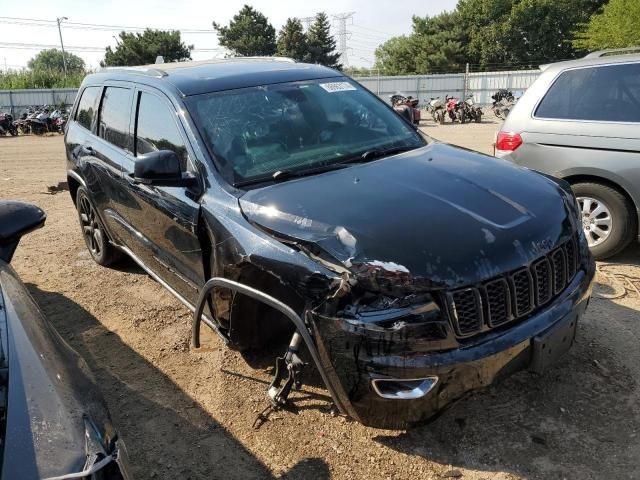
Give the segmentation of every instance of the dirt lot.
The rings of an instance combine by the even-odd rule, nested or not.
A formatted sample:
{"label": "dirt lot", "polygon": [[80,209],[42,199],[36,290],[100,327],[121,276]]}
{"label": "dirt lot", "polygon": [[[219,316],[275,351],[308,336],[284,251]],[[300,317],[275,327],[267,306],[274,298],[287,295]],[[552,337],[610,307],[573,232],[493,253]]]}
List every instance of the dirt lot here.
{"label": "dirt lot", "polygon": [[[618,298],[594,298],[580,326],[578,342],[564,362],[542,376],[521,373],[496,386],[462,400],[433,423],[405,432],[373,430],[328,413],[326,392],[307,388],[295,394],[299,413],[280,412],[256,431],[251,425],[265,405],[265,387],[270,378],[266,368],[252,369],[238,353],[226,350],[216,338],[208,339],[208,348],[197,352],[188,350],[190,312],[131,262],[110,270],[94,264],[85,249],[69,193],[47,194],[47,187],[65,179],[62,136],[0,138],[0,197],[33,201],[48,212],[46,227],[24,238],[13,263],[40,306],[64,337],[84,356],[101,384],[115,422],[127,444],[137,479],[344,478],[398,479],[415,478],[514,479],[518,478],[581,479],[640,478],[640,314],[640,298],[634,287],[640,287],[640,250],[636,245],[609,264],[600,266],[609,276],[599,275],[598,292]],[[423,127],[434,137],[489,152],[497,122],[475,125]],[[266,357],[255,363],[267,366],[272,359]]]}

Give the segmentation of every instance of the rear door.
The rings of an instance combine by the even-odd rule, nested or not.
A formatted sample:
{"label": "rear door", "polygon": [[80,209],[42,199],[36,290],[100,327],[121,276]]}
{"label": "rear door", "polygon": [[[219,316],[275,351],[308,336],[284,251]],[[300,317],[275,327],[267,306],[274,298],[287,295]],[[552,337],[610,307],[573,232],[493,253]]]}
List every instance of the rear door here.
{"label": "rear door", "polygon": [[530,118],[526,120],[526,127],[522,135],[525,144],[513,153],[514,160],[528,167],[562,177],[578,173],[600,174],[620,184],[637,197],[640,187],[640,63],[631,62],[588,66],[564,70],[554,80],[546,93],[534,107]]}
{"label": "rear door", "polygon": [[131,230],[130,247],[143,262],[183,297],[192,303],[196,301],[199,287],[203,282],[204,276],[201,247],[198,237],[199,200],[201,187],[160,187],[133,183],[132,175],[137,157],[154,150],[174,150],[182,161],[182,171],[198,174],[192,163],[193,155],[175,107],[164,94],[152,88],[140,86],[136,88],[134,99],[134,113],[132,117],[133,134],[133,154],[124,158],[122,164],[123,174],[122,178],[123,196],[127,200],[120,203],[119,212]]}
{"label": "rear door", "polygon": [[87,86],[80,94],[78,105],[66,133],[66,143],[69,157],[84,180],[95,207],[112,236],[116,232],[111,214],[117,201],[118,185],[120,181],[122,157],[131,149],[130,144],[129,120],[131,108],[132,90],[125,87],[101,86]]}
{"label": "rear door", "polygon": [[100,205],[105,223],[109,231],[119,243],[127,243],[127,237],[115,214],[123,200],[121,192],[122,165],[126,158],[132,155],[133,144],[130,123],[133,95],[133,88],[129,84],[117,83],[107,83],[103,90],[98,115],[96,133],[90,146],[87,146],[88,153],[101,173],[99,181],[100,185]]}

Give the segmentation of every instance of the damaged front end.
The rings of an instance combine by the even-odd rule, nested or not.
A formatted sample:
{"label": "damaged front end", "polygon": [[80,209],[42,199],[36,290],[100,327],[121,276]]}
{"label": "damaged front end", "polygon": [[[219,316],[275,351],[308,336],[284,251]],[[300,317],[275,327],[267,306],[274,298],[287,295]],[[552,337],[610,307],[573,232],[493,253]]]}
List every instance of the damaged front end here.
{"label": "damaged front end", "polygon": [[[293,338],[288,351],[279,361],[279,373],[269,391],[273,405],[281,405],[292,388],[299,386],[299,347],[304,341],[339,410],[366,425],[383,428],[404,428],[432,417],[469,392],[492,383],[497,378],[520,369],[540,370],[572,345],[577,323],[588,302],[595,267],[578,224],[572,193],[549,179],[475,154],[436,144],[394,158],[322,175],[251,190],[238,199],[242,215],[265,241],[253,242],[253,250],[247,257],[253,266],[270,271],[280,284],[287,284],[301,299],[292,319],[301,338]],[[267,251],[276,245],[289,250],[280,260]],[[545,344],[554,345],[554,354],[543,352]]]}

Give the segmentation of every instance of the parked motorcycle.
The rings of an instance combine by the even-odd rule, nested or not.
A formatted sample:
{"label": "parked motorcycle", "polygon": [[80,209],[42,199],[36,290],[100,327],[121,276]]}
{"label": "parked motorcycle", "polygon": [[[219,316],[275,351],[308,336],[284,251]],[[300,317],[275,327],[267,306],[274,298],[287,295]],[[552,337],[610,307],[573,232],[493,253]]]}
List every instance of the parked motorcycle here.
{"label": "parked motorcycle", "polygon": [[8,113],[0,112],[0,135],[6,135],[7,133],[13,136],[18,135],[18,131],[14,124],[13,116]]}
{"label": "parked motorcycle", "polygon": [[41,111],[35,112],[35,115],[31,116],[28,120],[29,128],[32,134],[41,135],[51,131],[52,119],[51,121],[49,108],[45,106]]}
{"label": "parked motorcycle", "polygon": [[459,121],[461,123],[465,123],[466,119],[463,112],[463,108],[464,102],[457,98],[446,95],[445,98],[445,108],[446,114],[451,120],[453,122]]}
{"label": "parked motorcycle", "polygon": [[411,96],[407,96],[401,93],[397,93],[390,96],[391,105],[396,112],[405,118],[414,125],[418,125],[421,119],[421,111],[418,109],[419,99],[415,99]]}
{"label": "parked motorcycle", "polygon": [[26,110],[21,113],[19,118],[13,122],[13,124],[17,131],[23,135],[29,133],[28,128],[27,119],[30,113],[33,113],[29,111],[31,110]]}
{"label": "parked motorcycle", "polygon": [[483,113],[482,110],[479,106],[476,106],[473,97],[473,93],[467,96],[464,102],[463,109],[463,113],[467,121],[473,121],[480,124]]}
{"label": "parked motorcycle", "polygon": [[18,129],[19,133],[24,135],[32,133],[31,128],[31,122],[41,111],[36,107],[30,107],[25,111],[23,111],[19,119],[14,122],[15,127]]}
{"label": "parked motorcycle", "polygon": [[492,110],[494,114],[497,118],[506,119],[510,111],[513,107],[515,103],[515,99],[511,91],[504,89],[499,89],[491,98],[493,99]]}
{"label": "parked motorcycle", "polygon": [[64,128],[66,124],[68,118],[68,114],[66,113],[66,109],[60,108],[55,110],[51,113],[50,118],[51,123],[49,127],[51,131],[54,131],[60,134],[64,134]]}
{"label": "parked motorcycle", "polygon": [[431,97],[426,109],[427,113],[431,114],[433,121],[440,124],[444,123],[445,115],[445,105],[443,99]]}

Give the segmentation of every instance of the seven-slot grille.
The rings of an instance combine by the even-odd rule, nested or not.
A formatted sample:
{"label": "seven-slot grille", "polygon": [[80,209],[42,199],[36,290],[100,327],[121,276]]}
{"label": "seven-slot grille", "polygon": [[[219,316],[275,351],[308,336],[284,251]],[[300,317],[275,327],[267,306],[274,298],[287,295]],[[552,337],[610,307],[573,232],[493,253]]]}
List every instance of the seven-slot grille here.
{"label": "seven-slot grille", "polygon": [[576,238],[572,238],[545,256],[535,261],[528,267],[521,268],[485,282],[477,286],[464,288],[447,292],[446,298],[451,319],[456,332],[460,336],[469,336],[525,316],[548,303],[563,290],[576,274],[578,263]]}

